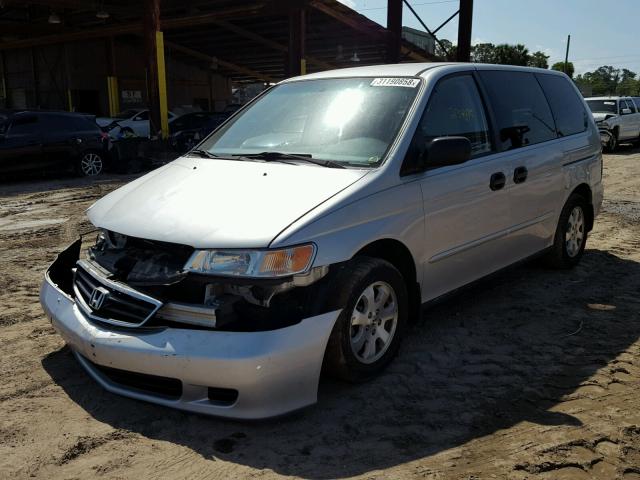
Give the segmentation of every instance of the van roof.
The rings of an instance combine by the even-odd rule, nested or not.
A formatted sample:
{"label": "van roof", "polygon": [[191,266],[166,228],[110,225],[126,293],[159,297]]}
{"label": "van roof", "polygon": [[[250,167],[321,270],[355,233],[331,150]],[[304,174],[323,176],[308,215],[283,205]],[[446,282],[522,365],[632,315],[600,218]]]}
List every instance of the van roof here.
{"label": "van roof", "polygon": [[473,63],[439,62],[426,62],[420,63],[387,64],[366,66],[329,70],[286,79],[282,83],[293,81],[302,80],[329,78],[374,77],[378,76],[387,77],[414,77],[419,76],[430,70],[447,68],[453,70],[459,70],[463,69],[492,70],[526,71],[537,73],[545,73],[559,75],[565,75],[561,72],[531,67],[525,67],[505,65],[500,65]]}

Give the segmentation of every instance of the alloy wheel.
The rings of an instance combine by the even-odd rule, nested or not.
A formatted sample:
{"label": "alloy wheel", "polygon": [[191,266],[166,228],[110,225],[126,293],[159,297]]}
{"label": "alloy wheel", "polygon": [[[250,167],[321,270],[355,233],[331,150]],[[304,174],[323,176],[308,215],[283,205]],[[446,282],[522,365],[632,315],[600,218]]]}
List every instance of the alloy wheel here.
{"label": "alloy wheel", "polygon": [[585,233],[585,226],[584,215],[582,207],[577,206],[572,209],[567,222],[567,226],[565,232],[565,243],[567,254],[571,259],[578,255],[582,247]]}
{"label": "alloy wheel", "polygon": [[385,282],[375,282],[366,287],[358,299],[351,315],[350,332],[350,343],[353,354],[361,362],[367,364],[373,363],[382,357],[391,344],[398,324],[398,303],[396,294],[393,288]]}
{"label": "alloy wheel", "polygon": [[83,155],[80,164],[81,171],[83,175],[88,176],[95,176],[101,173],[103,168],[103,164],[102,159],[98,154],[90,152]]}

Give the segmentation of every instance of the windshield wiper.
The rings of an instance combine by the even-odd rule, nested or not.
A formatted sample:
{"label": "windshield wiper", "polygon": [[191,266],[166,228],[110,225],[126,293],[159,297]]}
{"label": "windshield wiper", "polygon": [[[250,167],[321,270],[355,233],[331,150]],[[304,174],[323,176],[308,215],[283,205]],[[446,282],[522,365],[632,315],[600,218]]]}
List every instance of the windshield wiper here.
{"label": "windshield wiper", "polygon": [[185,154],[190,155],[195,155],[206,158],[222,158],[205,150],[199,149],[194,149],[189,151]]}
{"label": "windshield wiper", "polygon": [[330,160],[318,159],[314,159],[311,154],[293,154],[271,151],[264,152],[253,154],[246,154],[241,156],[252,159],[259,159],[267,161],[272,161],[293,160],[302,161],[330,168],[347,168],[342,164]]}

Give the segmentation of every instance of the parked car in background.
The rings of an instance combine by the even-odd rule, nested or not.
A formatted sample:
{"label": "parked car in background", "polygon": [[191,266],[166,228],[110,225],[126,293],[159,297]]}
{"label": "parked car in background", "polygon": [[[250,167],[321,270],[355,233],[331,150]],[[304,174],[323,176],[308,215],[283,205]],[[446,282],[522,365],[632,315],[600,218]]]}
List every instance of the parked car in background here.
{"label": "parked car in background", "polygon": [[33,171],[71,170],[82,176],[94,176],[103,172],[107,162],[108,137],[95,122],[93,116],[75,113],[47,111],[17,111],[9,113],[3,113],[4,119],[0,118],[0,175],[6,175],[20,172]]}
{"label": "parked car in background", "polygon": [[601,140],[603,147],[610,151],[614,151],[620,142],[635,141],[640,140],[640,109],[631,97],[610,96],[608,97],[590,97],[585,100],[590,109],[601,133]]}
{"label": "parked car in background", "polygon": [[170,135],[169,140],[173,148],[180,152],[186,152],[191,149],[229,117],[233,112],[223,112],[219,113],[213,112],[192,112],[181,116],[175,119],[170,123],[169,128]]}
{"label": "parked car in background", "polygon": [[560,72],[522,67],[474,64],[406,63],[327,71],[285,80],[252,101],[186,155],[106,195],[87,210],[88,219],[98,230],[94,243],[78,240],[61,253],[45,275],[40,295],[44,310],[81,364],[97,382],[112,392],[184,410],[237,418],[262,418],[286,413],[315,403],[321,370],[351,382],[364,381],[383,371],[396,354],[410,318],[418,318],[421,303],[429,302],[510,265],[541,254],[553,268],[570,269],[579,263],[603,198],[602,154],[597,127],[573,81]]}
{"label": "parked car in background", "polygon": [[[145,109],[131,109],[123,111],[114,117],[98,117],[95,122],[101,127],[109,131],[113,130],[116,126],[122,129],[128,128],[132,130],[136,136],[143,137],[149,137],[150,133],[149,110]],[[170,111],[168,113],[169,125],[176,117],[176,115]]]}

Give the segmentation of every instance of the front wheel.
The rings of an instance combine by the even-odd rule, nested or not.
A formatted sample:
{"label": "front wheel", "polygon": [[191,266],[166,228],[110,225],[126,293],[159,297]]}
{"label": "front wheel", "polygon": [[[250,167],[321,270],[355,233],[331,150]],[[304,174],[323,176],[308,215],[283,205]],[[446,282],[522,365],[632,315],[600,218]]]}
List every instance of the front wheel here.
{"label": "front wheel", "polygon": [[101,174],[104,168],[104,161],[102,155],[96,152],[83,152],[78,162],[77,169],[78,174],[85,177],[94,176]]}
{"label": "front wheel", "polygon": [[574,267],[580,260],[582,256],[586,245],[587,233],[587,211],[588,205],[586,200],[580,194],[572,194],[567,201],[561,213],[557,227],[554,240],[554,244],[547,256],[547,262],[552,268],[566,269]]}
{"label": "front wheel", "polygon": [[364,381],[379,373],[391,361],[398,351],[408,316],[408,296],[404,279],[398,270],[387,261],[366,257],[359,257],[350,261],[336,279],[333,294],[328,296],[343,308],[337,320],[330,337],[325,355],[324,368],[331,374],[348,381],[357,382]]}

